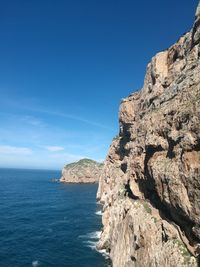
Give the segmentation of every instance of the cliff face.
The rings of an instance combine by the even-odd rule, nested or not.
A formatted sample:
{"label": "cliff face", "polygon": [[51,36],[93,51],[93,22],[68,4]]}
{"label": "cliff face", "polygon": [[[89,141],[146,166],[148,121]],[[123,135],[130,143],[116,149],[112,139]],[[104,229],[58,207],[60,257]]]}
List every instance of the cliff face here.
{"label": "cliff face", "polygon": [[62,176],[60,180],[60,182],[73,183],[98,183],[100,175],[102,170],[103,164],[89,159],[82,159],[82,160],[67,165],[63,168],[62,172]]}
{"label": "cliff face", "polygon": [[151,266],[160,266],[164,267],[177,266],[198,266],[198,261],[200,250],[200,107],[200,4],[197,9],[194,26],[191,31],[180,38],[177,43],[167,50],[157,54],[147,66],[147,71],[142,90],[133,94],[122,100],[119,114],[120,130],[119,137],[112,142],[100,180],[97,197],[103,205],[103,231],[97,247],[101,249],[106,249],[110,254],[114,267]]}

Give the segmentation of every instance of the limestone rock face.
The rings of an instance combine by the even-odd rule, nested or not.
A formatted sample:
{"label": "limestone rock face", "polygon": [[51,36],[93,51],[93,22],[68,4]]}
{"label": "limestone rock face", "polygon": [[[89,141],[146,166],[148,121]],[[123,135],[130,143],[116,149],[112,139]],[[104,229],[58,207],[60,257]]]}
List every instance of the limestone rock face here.
{"label": "limestone rock face", "polygon": [[71,183],[98,183],[100,175],[102,170],[103,164],[90,159],[82,159],[82,160],[67,165],[63,168],[62,173],[62,177],[60,178],[60,182]]}
{"label": "limestone rock face", "polygon": [[200,250],[200,4],[196,12],[194,27],[167,50],[157,54],[148,65],[143,87],[141,91],[134,93],[122,100],[119,115],[120,130],[119,137],[112,142],[100,179],[97,197],[103,205],[103,231],[97,247],[101,249],[106,249],[110,254],[114,267],[153,267],[160,266],[165,267],[198,266]]}

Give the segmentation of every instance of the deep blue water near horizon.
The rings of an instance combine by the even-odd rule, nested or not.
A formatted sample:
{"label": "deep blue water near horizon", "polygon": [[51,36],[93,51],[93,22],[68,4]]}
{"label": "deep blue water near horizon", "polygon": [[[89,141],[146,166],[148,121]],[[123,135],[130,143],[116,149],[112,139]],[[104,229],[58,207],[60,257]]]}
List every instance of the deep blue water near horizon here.
{"label": "deep blue water near horizon", "polygon": [[0,169],[0,267],[35,267],[39,266],[44,267],[106,267],[109,265],[108,260],[99,253],[94,248],[98,232],[101,228],[101,217],[95,213],[101,208],[96,202],[95,198],[97,187],[95,184],[87,185],[64,184],[51,182],[51,178],[56,178],[60,177],[60,172],[56,171],[26,170],[8,169]]}

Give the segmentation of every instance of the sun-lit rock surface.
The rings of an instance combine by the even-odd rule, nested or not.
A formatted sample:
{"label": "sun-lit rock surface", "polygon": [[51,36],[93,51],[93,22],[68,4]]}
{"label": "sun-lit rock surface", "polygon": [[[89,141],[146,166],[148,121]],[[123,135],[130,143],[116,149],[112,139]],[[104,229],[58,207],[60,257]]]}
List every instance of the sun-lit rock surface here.
{"label": "sun-lit rock surface", "polygon": [[200,4],[196,12],[195,22],[193,28],[168,49],[157,54],[148,65],[143,87],[141,91],[134,93],[122,100],[119,116],[120,128],[119,137],[113,140],[101,175],[97,197],[103,205],[103,232],[97,246],[100,249],[106,249],[110,254],[114,267],[135,267],[155,266],[167,267],[198,266],[200,250],[200,44]]}
{"label": "sun-lit rock surface", "polygon": [[100,175],[102,170],[103,164],[90,159],[82,159],[77,162],[72,163],[68,164],[63,168],[62,173],[62,177],[60,178],[60,182],[73,183],[98,183]]}

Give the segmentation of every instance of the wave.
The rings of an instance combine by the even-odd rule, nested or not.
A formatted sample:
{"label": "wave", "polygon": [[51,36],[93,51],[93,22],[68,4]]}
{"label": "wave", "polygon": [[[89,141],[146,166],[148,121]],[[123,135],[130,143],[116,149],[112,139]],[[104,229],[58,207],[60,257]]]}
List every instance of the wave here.
{"label": "wave", "polygon": [[107,259],[111,258],[109,257],[109,253],[104,249],[100,250],[97,250],[96,246],[97,242],[88,240],[88,241],[83,242],[85,243],[87,247],[92,248],[90,249],[95,250],[100,253]]}
{"label": "wave", "polygon": [[101,235],[101,231],[94,231],[96,232],[92,232],[85,235],[81,235],[78,237],[86,240],[83,240],[83,243],[87,245],[86,246],[94,250],[96,250],[96,245]]}
{"label": "wave", "polygon": [[108,252],[104,249],[100,250],[97,251],[102,254],[106,259],[109,259],[110,257]]}
{"label": "wave", "polygon": [[100,210],[94,213],[97,215],[102,216],[102,211]]}
{"label": "wave", "polygon": [[97,231],[87,234],[87,237],[91,239],[99,239],[101,236],[101,231]]}
{"label": "wave", "polygon": [[85,235],[82,235],[78,236],[79,238],[88,239],[94,239],[98,240],[99,239],[101,235],[101,231],[94,231],[96,232],[92,232]]}
{"label": "wave", "polygon": [[94,231],[96,232],[92,232],[85,235],[81,235],[78,237],[86,240],[83,240],[83,242],[87,248],[88,247],[91,248],[91,249],[96,251],[102,254],[102,256],[103,256],[107,259],[111,258],[109,257],[109,253],[104,249],[100,250],[97,250],[96,246],[99,239],[100,239],[101,235],[102,232],[100,231]]}
{"label": "wave", "polygon": [[82,242],[86,244],[86,247],[88,247],[92,249],[92,250],[96,250],[96,243],[98,242],[94,241],[88,241],[90,240]]}
{"label": "wave", "polygon": [[91,249],[96,251],[101,254],[102,254],[102,256],[106,259],[110,259],[109,253],[104,249],[100,250],[97,250],[96,245],[97,242],[93,241],[88,241],[90,240],[83,242],[85,243],[87,247],[91,248]]}
{"label": "wave", "polygon": [[41,263],[37,260],[33,261],[32,262],[32,267],[38,267],[40,264]]}

